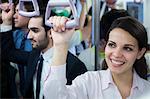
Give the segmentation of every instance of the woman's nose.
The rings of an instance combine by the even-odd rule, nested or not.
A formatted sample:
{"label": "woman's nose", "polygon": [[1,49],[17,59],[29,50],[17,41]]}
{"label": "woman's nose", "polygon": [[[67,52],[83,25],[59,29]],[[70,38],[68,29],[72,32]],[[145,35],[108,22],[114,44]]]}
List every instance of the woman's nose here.
{"label": "woman's nose", "polygon": [[120,48],[116,48],[113,52],[113,56],[118,57],[122,57],[123,54],[121,49]]}

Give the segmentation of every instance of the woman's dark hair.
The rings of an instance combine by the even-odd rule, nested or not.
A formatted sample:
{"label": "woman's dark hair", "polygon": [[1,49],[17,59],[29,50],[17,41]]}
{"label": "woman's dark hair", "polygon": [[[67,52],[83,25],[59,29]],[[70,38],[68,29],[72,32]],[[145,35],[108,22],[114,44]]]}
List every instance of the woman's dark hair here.
{"label": "woman's dark hair", "polygon": [[[128,17],[122,17],[115,20],[108,31],[106,37],[106,41],[108,41],[109,37],[110,30],[111,31],[115,28],[120,28],[130,33],[130,35],[132,35],[138,42],[139,50],[142,50],[142,48],[146,48],[147,50],[148,45],[148,41],[147,32],[145,28],[139,21],[132,17],[126,16]],[[145,79],[146,79],[147,71],[148,65],[147,67],[145,56],[144,58],[144,54],[141,59],[137,59],[133,65],[133,66],[138,74],[139,74],[139,76]],[[104,59],[103,68],[104,69],[108,68],[107,67],[106,61]]]}

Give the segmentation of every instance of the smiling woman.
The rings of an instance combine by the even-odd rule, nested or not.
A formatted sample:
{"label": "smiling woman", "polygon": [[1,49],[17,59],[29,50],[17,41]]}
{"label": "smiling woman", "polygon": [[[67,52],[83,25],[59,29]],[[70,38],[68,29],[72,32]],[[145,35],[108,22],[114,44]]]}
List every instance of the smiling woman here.
{"label": "smiling woman", "polygon": [[[107,66],[107,70],[95,71],[90,71],[78,77],[73,81],[72,85],[68,86],[65,85],[66,82],[65,71],[66,68],[64,63],[65,63],[67,48],[67,42],[72,32],[67,30],[60,34],[57,30],[53,30],[52,34],[53,34],[52,38],[54,39],[54,55],[52,64],[50,64],[51,68],[51,76],[46,79],[44,86],[44,95],[45,99],[49,99],[49,97],[53,97],[53,99],[63,99],[61,98],[68,99],[96,99],[99,97],[102,99],[125,99],[129,98],[131,99],[135,99],[138,97],[143,95],[145,90],[150,92],[150,82],[147,81],[142,78],[146,79],[147,71],[147,65],[145,60],[144,55],[147,49],[148,41],[147,37],[147,33],[143,25],[135,19],[131,17],[122,17],[114,21],[109,30],[107,34],[106,40],[107,42],[105,49],[105,62]],[[60,40],[55,43],[55,35],[62,37],[62,36],[69,37],[62,40],[63,41]],[[56,28],[61,28],[58,24],[60,23],[55,23],[58,19],[56,18],[54,23],[51,19],[55,27],[55,24],[57,24]]]}
{"label": "smiling woman", "polygon": [[[121,28],[125,31],[127,32],[134,38],[138,45],[135,47],[138,47],[138,51],[141,52],[139,51],[143,51],[143,54],[140,53],[138,54],[136,55],[143,55],[145,53],[148,46],[148,41],[147,34],[145,29],[141,24],[137,25],[133,23],[135,21],[131,21],[127,22],[129,21],[122,23],[121,24],[118,20],[118,23],[117,23],[112,25],[112,26],[108,32],[107,37],[106,36],[107,40],[111,39],[109,38],[110,36],[109,32],[111,33],[110,31],[114,29],[112,28],[116,27],[116,24],[118,24],[117,27],[117,28]],[[147,67],[144,56],[141,57],[136,59],[135,60],[135,64],[134,62],[133,66],[137,72],[142,78],[146,78],[147,71]],[[123,35],[122,31],[121,34]],[[133,27],[135,28],[130,28]],[[123,41],[122,39],[121,41]]]}
{"label": "smiling woman", "polygon": [[109,37],[108,42],[105,49],[105,59],[108,66],[112,73],[113,74],[121,75],[122,74],[124,75],[125,73],[129,75],[132,75],[132,68],[134,67],[132,67],[136,59],[140,59],[143,54],[146,50],[144,47],[142,50],[139,50],[138,43],[136,39],[130,35],[128,34],[130,33],[120,28],[115,28],[117,29],[113,29],[109,34]]}

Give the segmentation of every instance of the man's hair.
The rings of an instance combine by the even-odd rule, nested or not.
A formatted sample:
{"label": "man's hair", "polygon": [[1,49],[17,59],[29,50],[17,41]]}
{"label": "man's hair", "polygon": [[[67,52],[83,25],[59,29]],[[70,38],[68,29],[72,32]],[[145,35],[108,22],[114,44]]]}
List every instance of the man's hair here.
{"label": "man's hair", "polygon": [[105,39],[107,33],[110,27],[114,20],[116,20],[116,19],[121,17],[130,16],[128,12],[127,11],[122,9],[118,10],[116,9],[112,9],[112,10],[106,13],[102,16],[102,18],[100,22],[100,31],[101,35],[100,33],[100,39],[104,39],[103,38]]}

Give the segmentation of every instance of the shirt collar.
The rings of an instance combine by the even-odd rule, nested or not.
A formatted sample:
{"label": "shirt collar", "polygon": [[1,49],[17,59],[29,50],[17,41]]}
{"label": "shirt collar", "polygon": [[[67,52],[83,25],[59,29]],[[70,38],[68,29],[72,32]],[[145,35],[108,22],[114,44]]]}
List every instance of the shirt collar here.
{"label": "shirt collar", "polygon": [[104,74],[101,78],[102,78],[102,90],[104,90],[108,88],[110,84],[113,84],[114,86],[114,84],[111,73],[109,69],[108,69],[105,71],[104,71],[103,75]]}
{"label": "shirt collar", "polygon": [[44,61],[48,61],[52,58],[53,54],[53,48],[49,48],[45,53],[42,53]]}
{"label": "shirt collar", "polygon": [[[113,84],[114,86],[113,78],[112,80],[112,75],[109,69],[108,68],[105,72],[104,70],[103,76],[101,76],[102,82],[102,90],[104,90],[108,88],[110,84]],[[137,74],[135,70],[134,69],[133,76],[133,80],[132,89],[135,89],[136,88],[140,90],[140,91],[144,91],[143,87],[143,83],[142,78],[140,78],[138,74]]]}
{"label": "shirt collar", "polygon": [[143,83],[142,78],[140,78],[138,74],[137,74],[135,70],[133,72],[133,81],[132,88],[135,89],[136,88],[140,90],[141,91],[145,90],[143,88]]}

